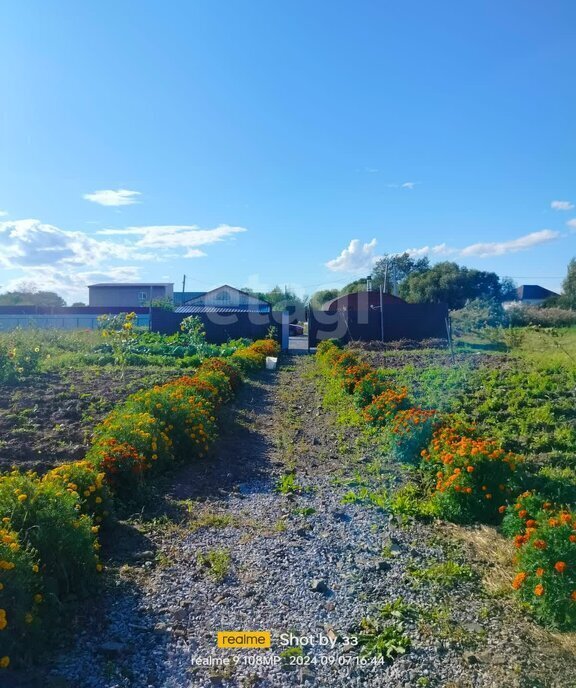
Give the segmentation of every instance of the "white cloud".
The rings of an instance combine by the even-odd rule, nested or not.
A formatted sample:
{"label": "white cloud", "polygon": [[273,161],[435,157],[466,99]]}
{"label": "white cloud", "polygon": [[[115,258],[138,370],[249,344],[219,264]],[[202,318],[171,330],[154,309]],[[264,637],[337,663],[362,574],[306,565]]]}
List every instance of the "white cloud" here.
{"label": "white cloud", "polygon": [[8,215],[9,213],[6,211],[0,210],[0,217],[3,217]]}
{"label": "white cloud", "polygon": [[210,229],[202,229],[196,225],[162,225],[158,226],[144,226],[130,227],[123,229],[105,229],[97,232],[98,235],[111,236],[130,236],[138,239],[133,244],[138,248],[166,250],[171,249],[186,250],[185,257],[200,257],[205,255],[198,247],[223,241],[247,230],[243,227],[223,225]]}
{"label": "white cloud", "polygon": [[61,295],[70,303],[77,301],[87,302],[87,286],[92,283],[104,281],[121,281],[133,282],[141,279],[141,268],[134,266],[125,265],[108,269],[89,271],[81,271],[75,270],[67,272],[57,268],[44,266],[25,268],[25,276],[14,279],[2,285],[2,292],[34,287],[39,290],[53,291]]}
{"label": "white cloud", "polygon": [[562,211],[567,211],[571,210],[575,207],[573,203],[568,201],[555,200],[551,202],[551,208],[555,210]]}
{"label": "white cloud", "polygon": [[555,240],[560,236],[560,232],[547,229],[533,232],[513,240],[502,242],[488,242],[472,244],[460,250],[460,256],[476,256],[481,257],[498,256],[525,250]]}
{"label": "white cloud", "polygon": [[[471,256],[480,257],[500,256],[525,250],[557,239],[561,236],[561,232],[546,229],[530,233],[512,240],[501,242],[479,242],[461,248],[451,247],[444,243],[433,246],[426,246],[419,248],[410,248],[405,251],[414,257],[431,256],[451,256],[467,257]],[[576,227],[576,220],[573,225]]]}
{"label": "white cloud", "polygon": [[401,184],[401,188],[406,189],[413,190],[416,184],[415,182],[405,182]]}
{"label": "white cloud", "polygon": [[352,239],[348,247],[344,249],[338,257],[329,261],[325,265],[331,270],[337,272],[359,272],[363,270],[370,270],[373,264],[377,258],[374,254],[377,242],[375,239],[368,243],[361,244],[360,240]]}
{"label": "white cloud", "polygon": [[574,231],[575,229],[576,231],[576,218],[570,220],[566,223],[569,228]]}
{"label": "white cloud", "polygon": [[428,255],[442,255],[447,256],[458,252],[458,249],[452,248],[443,243],[432,246],[426,246],[419,248],[410,248],[403,251],[413,257],[420,257]]}
{"label": "white cloud", "polygon": [[135,204],[139,202],[137,197],[141,195],[141,192],[124,189],[115,190],[101,190],[86,194],[83,195],[83,198],[89,201],[105,206],[123,206]]}

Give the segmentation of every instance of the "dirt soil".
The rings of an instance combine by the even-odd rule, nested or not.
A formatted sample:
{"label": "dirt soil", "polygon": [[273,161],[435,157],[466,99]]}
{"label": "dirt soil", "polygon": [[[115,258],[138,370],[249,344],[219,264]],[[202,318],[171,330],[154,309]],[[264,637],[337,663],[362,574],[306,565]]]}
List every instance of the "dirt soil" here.
{"label": "dirt soil", "polygon": [[80,459],[84,456],[93,428],[115,405],[137,390],[167,380],[182,372],[169,369],[127,369],[123,380],[117,367],[91,367],[35,375],[15,386],[0,386],[0,470],[6,470],[13,465],[42,472],[60,463]]}

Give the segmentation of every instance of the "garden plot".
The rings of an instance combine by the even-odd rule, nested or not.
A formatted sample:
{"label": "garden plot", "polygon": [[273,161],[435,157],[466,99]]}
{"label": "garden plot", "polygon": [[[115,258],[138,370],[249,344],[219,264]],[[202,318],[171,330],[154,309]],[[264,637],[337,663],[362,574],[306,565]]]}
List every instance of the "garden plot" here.
{"label": "garden plot", "polygon": [[[554,688],[569,685],[576,668],[573,652],[563,650],[553,636],[535,625],[500,589],[496,596],[483,588],[482,579],[489,566],[467,558],[468,544],[462,549],[437,527],[390,514],[383,485],[403,481],[403,468],[381,452],[378,442],[364,434],[354,414],[345,415],[310,358],[294,357],[289,366],[246,386],[231,409],[226,428],[210,460],[197,470],[188,466],[172,480],[171,500],[150,518],[133,520],[115,545],[122,551],[114,575],[117,581],[99,601],[99,623],[95,627],[90,610],[75,628],[76,641],[43,674],[58,684],[106,687],[253,686],[472,686],[480,688],[497,686]],[[227,629],[272,630],[273,649],[261,652],[261,664],[201,665],[196,659],[255,653],[216,650],[215,631]],[[280,633],[291,633],[299,638],[323,635],[336,639],[333,653],[312,644],[281,646]],[[346,646],[344,636],[358,635],[361,647]],[[378,660],[374,666],[357,666],[357,657]],[[321,661],[328,656],[338,659],[333,665]],[[268,663],[275,654],[281,663]]]}
{"label": "garden plot", "polygon": [[94,366],[50,372],[39,372],[16,385],[0,385],[0,470],[5,470],[13,465],[26,469],[43,471],[57,464],[82,458],[87,450],[90,436],[94,427],[115,405],[137,390],[165,382],[182,371],[168,368],[152,369],[127,368],[122,380],[119,370],[111,366],[98,367]]}

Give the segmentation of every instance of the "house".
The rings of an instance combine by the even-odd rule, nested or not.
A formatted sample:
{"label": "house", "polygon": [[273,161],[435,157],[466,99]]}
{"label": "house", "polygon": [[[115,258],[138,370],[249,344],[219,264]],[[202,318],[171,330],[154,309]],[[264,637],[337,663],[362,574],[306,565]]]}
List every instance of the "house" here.
{"label": "house", "polygon": [[191,292],[175,291],[173,295],[173,303],[175,307],[182,306],[187,302],[198,297],[202,296],[207,292],[199,291]]}
{"label": "house", "polygon": [[89,306],[120,307],[136,307],[149,306],[151,302],[157,299],[173,299],[173,283],[99,283],[88,286],[89,292]]}
{"label": "house", "polygon": [[558,294],[552,291],[538,285],[522,285],[516,289],[516,299],[502,304],[505,309],[524,305],[529,306],[538,306],[548,299],[555,296],[559,296]]}
{"label": "house", "polygon": [[253,295],[235,288],[228,285],[224,285],[204,293],[194,296],[174,310],[178,313],[197,314],[214,312],[227,313],[251,312],[254,313],[270,313],[272,309],[269,303]]}
{"label": "house", "polygon": [[388,293],[383,293],[381,297],[380,290],[373,290],[369,291],[353,292],[336,298],[323,304],[320,310],[329,312],[344,311],[359,311],[379,308],[381,304],[404,304],[405,300]]}

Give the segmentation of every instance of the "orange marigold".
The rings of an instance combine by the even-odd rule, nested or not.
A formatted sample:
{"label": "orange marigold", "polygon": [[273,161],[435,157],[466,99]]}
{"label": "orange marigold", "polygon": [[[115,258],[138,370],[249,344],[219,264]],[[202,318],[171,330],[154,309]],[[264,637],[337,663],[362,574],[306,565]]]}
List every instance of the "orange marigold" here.
{"label": "orange marigold", "polygon": [[523,583],[526,578],[526,573],[522,572],[519,572],[515,577],[512,583],[512,585],[513,589],[517,590],[521,587]]}
{"label": "orange marigold", "polygon": [[535,586],[534,590],[534,594],[537,596],[542,596],[544,593],[544,588],[542,584],[539,584]]}
{"label": "orange marigold", "polygon": [[545,572],[544,568],[540,567],[536,569],[536,576],[541,577],[544,573]]}
{"label": "orange marigold", "polygon": [[535,548],[542,550],[546,549],[546,543],[544,540],[538,539],[533,542]]}
{"label": "orange marigold", "polygon": [[559,573],[563,573],[566,569],[567,567],[566,563],[562,561],[559,561],[555,563],[554,567]]}

